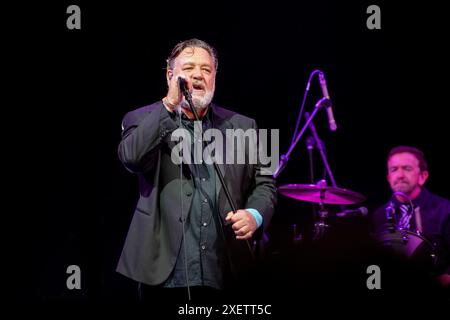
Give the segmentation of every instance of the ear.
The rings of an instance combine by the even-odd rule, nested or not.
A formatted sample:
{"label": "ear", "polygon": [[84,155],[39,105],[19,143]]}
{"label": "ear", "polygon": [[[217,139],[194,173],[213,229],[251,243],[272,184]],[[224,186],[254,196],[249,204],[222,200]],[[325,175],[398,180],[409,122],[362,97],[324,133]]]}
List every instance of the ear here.
{"label": "ear", "polygon": [[427,171],[423,171],[419,174],[419,178],[418,182],[420,186],[423,186],[427,180],[429,176],[429,172]]}
{"label": "ear", "polygon": [[168,69],[166,73],[166,78],[168,86],[169,86],[169,84],[173,76],[173,71],[169,69]]}

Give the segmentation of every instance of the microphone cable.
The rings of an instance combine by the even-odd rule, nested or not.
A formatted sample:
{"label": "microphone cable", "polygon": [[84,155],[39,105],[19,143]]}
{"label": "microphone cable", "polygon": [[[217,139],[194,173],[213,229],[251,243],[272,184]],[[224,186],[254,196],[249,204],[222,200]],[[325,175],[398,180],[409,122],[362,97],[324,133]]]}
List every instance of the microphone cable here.
{"label": "microphone cable", "polygon": [[[185,225],[186,227],[185,218],[183,212],[183,166],[184,152],[181,158],[180,169],[180,205],[182,228],[182,242],[184,258],[184,269],[185,273],[186,285],[188,297],[188,301],[191,301],[191,294],[189,282],[189,276],[187,259],[188,259],[186,244],[185,237],[186,239],[186,234]],[[179,128],[182,128],[182,123],[181,118],[182,116],[181,107],[178,111],[179,124]],[[184,149],[182,149],[183,153]]]}

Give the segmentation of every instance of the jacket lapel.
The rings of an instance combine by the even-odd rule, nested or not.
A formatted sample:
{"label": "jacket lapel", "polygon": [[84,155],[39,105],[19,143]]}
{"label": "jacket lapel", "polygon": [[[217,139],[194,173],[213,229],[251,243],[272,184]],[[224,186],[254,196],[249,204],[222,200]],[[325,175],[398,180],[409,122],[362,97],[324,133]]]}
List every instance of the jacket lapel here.
{"label": "jacket lapel", "polygon": [[[220,108],[212,104],[213,118],[213,127],[220,130],[222,133],[224,146],[223,155],[223,162],[226,162],[226,129],[233,129],[234,127],[231,122],[226,119],[225,116]],[[216,197],[218,200],[218,208],[221,216],[225,217],[228,210],[224,209],[231,206],[227,205],[227,199],[225,193],[222,189],[222,186],[219,178],[216,176]],[[227,171],[229,166],[224,163],[218,165],[221,172],[225,182],[226,182]]]}

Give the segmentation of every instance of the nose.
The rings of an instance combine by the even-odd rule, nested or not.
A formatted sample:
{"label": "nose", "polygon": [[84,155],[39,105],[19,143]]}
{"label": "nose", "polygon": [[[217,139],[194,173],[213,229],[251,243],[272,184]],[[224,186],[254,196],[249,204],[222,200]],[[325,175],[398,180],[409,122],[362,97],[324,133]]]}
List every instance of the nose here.
{"label": "nose", "polygon": [[194,73],[192,77],[194,79],[192,80],[200,81],[204,78],[202,77],[201,73]]}
{"label": "nose", "polygon": [[193,72],[192,77],[195,80],[202,80],[203,78],[203,76],[201,72],[200,68],[195,68]]}
{"label": "nose", "polygon": [[396,177],[398,178],[402,178],[406,175],[404,175],[404,171],[401,169],[399,169],[396,173]]}

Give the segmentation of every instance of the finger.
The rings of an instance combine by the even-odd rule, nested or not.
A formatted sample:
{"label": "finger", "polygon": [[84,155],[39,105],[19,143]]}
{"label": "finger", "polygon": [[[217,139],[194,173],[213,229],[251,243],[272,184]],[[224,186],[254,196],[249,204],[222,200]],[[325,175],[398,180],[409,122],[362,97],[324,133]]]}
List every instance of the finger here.
{"label": "finger", "polygon": [[169,90],[168,94],[172,103],[176,105],[180,104],[180,103],[182,99],[182,94],[180,90],[179,91],[178,79],[179,77],[183,77],[182,75],[179,75],[175,76],[170,77]]}
{"label": "finger", "polygon": [[242,220],[246,217],[241,210],[239,210],[235,213],[234,214],[232,218],[232,222],[237,222]]}
{"label": "finger", "polygon": [[247,223],[243,220],[239,220],[238,222],[233,223],[232,227],[235,231],[239,230],[243,227],[249,224]]}
{"label": "finger", "polygon": [[242,236],[251,231],[251,230],[250,226],[246,225],[237,230],[235,230],[235,234],[239,236]]}
{"label": "finger", "polygon": [[227,214],[227,215],[225,219],[227,221],[228,221],[232,218],[234,213],[231,211]]}
{"label": "finger", "polygon": [[253,232],[249,232],[243,236],[237,236],[236,239],[241,240],[246,240],[251,238],[253,234]]}

